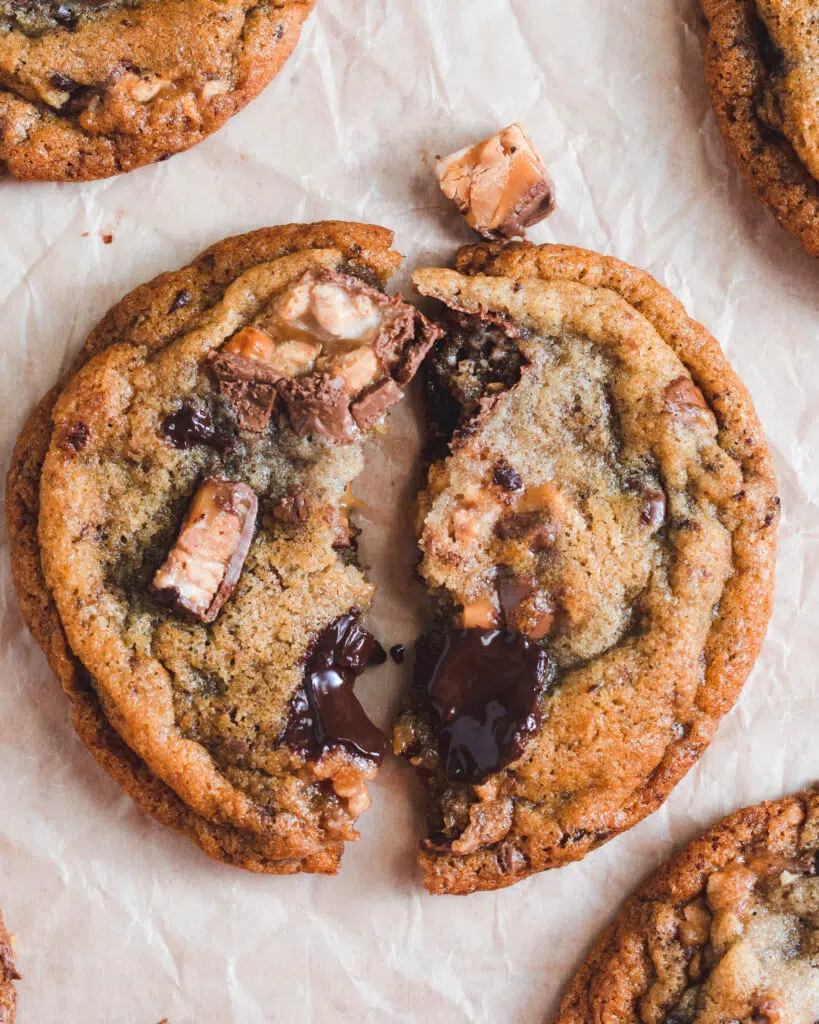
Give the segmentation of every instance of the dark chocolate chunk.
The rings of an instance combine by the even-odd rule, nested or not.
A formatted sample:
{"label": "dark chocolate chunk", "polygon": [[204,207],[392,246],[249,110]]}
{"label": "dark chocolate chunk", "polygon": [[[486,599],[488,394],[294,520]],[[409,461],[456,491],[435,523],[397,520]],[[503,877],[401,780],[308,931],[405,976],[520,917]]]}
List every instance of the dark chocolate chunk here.
{"label": "dark chocolate chunk", "polygon": [[405,644],[396,644],[390,648],[390,655],[395,664],[401,665],[405,659]]}
{"label": "dark chocolate chunk", "polygon": [[682,376],[669,383],[663,393],[666,410],[674,417],[684,423],[689,424],[696,421],[701,410],[707,410],[708,406],[702,393],[689,377]]}
{"label": "dark chocolate chunk", "polygon": [[380,763],[387,749],[387,739],[366,715],[353,691],[354,681],[369,663],[376,645],[375,638],[360,626],[356,614],[352,613],[338,618],[319,634],[308,654],[305,666],[303,686],[292,699],[288,723],[281,740],[285,744],[312,757],[318,757],[334,747],[342,746],[361,756]]}
{"label": "dark chocolate chunk", "polygon": [[209,412],[204,409],[185,404],[177,412],[166,417],[162,423],[162,431],[168,441],[175,447],[183,450],[202,444],[223,451],[231,447],[231,439],[217,431],[213,425]]}
{"label": "dark chocolate chunk", "polygon": [[501,462],[494,467],[493,474],[493,482],[507,491],[515,491],[520,490],[523,486],[523,481],[519,472],[512,467],[505,463]]}
{"label": "dark chocolate chunk", "polygon": [[191,301],[192,297],[191,293],[186,289],[181,289],[176,295],[169,308],[168,313],[171,314],[181,309]]}
{"label": "dark chocolate chunk", "polygon": [[529,739],[539,730],[542,720],[541,699],[554,678],[554,663],[548,654],[521,634],[497,630],[468,629],[447,631],[438,645],[437,658],[431,656],[427,640],[421,644],[416,669],[416,685],[425,690],[435,719],[434,728],[439,741],[446,774],[450,780],[477,784],[520,757]]}
{"label": "dark chocolate chunk", "polygon": [[68,451],[77,452],[81,451],[87,444],[90,437],[90,430],[86,424],[79,422],[72,426],[69,430],[60,444],[61,448]]}
{"label": "dark chocolate chunk", "polygon": [[272,514],[275,519],[281,522],[295,525],[305,522],[309,519],[309,503],[306,495],[296,492],[282,498],[272,510]]}
{"label": "dark chocolate chunk", "polygon": [[664,524],[666,511],[666,501],[665,494],[656,488],[646,487],[643,492],[642,496],[644,504],[640,514],[640,523],[645,526],[649,526],[653,530],[657,530]]}

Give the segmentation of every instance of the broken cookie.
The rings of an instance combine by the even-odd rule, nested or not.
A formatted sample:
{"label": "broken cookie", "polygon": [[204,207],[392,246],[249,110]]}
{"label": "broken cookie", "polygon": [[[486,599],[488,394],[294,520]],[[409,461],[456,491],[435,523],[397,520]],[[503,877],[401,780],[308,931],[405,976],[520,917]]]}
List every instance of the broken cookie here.
{"label": "broken cookie", "polygon": [[771,459],[749,397],[716,344],[650,276],[609,258],[567,247],[496,243],[467,247],[458,254],[457,270],[427,269],[413,276],[420,293],[439,302],[442,336],[426,364],[429,477],[418,503],[419,571],[434,597],[434,609],[417,649],[413,689],[394,729],[394,747],[420,770],[428,796],[429,834],[419,854],[428,890],[439,894],[501,888],[533,873],[578,859],[658,807],[706,745],[751,668],[770,613],[778,501]]}
{"label": "broken cookie", "polygon": [[437,160],[435,172],[444,195],[453,201],[472,229],[486,239],[524,237],[526,229],[544,220],[555,208],[554,187],[545,164],[521,125],[515,123],[493,137]]}
{"label": "broken cookie", "polygon": [[[8,515],[14,550],[14,571],[26,620],[49,655],[72,702],[76,728],[103,765],[150,814],[185,833],[216,859],[267,873],[337,872],[345,842],[356,839],[355,819],[368,805],[367,785],[376,775],[386,742],[353,693],[356,677],[367,667],[376,645],[361,623],[372,602],[374,588],[358,565],[350,514],[350,483],[364,467],[363,442],[412,375],[437,332],[406,303],[379,292],[401,261],[383,228],[334,223],[268,229],[220,243],[185,268],[137,289],[92,335],[79,367],[41,406],[20,438],[9,480]],[[346,426],[337,430],[326,409],[337,409]],[[323,399],[325,382],[338,404]]]}

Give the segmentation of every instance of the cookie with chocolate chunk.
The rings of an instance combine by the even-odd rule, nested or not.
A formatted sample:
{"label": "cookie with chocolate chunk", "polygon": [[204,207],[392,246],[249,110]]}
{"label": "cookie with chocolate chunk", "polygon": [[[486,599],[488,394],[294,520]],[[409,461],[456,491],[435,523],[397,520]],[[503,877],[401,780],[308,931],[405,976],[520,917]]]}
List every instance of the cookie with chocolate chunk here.
{"label": "cookie with chocolate chunk", "polygon": [[[72,701],[75,728],[98,759],[148,813],[184,832],[214,858],[262,872],[337,871],[344,841],[357,838],[353,822],[369,803],[366,787],[377,771],[386,741],[365,715],[352,690],[374,649],[374,638],[358,623],[372,601],[373,588],[358,567],[348,517],[347,487],[363,466],[362,442],[382,421],[438,332],[411,307],[380,291],[401,260],[390,248],[391,232],[366,225],[329,223],[268,229],[219,243],[183,270],[164,275],[122,300],[93,332],[72,375],[41,402],[18,440],[9,477],[7,504],[14,578],[26,620]],[[309,393],[312,413],[305,416],[303,397]],[[356,416],[363,402],[371,414]]]}
{"label": "cookie with chocolate chunk", "polygon": [[275,77],[297,44],[302,25],[316,0],[277,0],[263,4],[245,0],[0,0],[0,167],[20,179],[76,181],[106,178],[170,156],[201,142],[247,104]]}
{"label": "cookie with chocolate chunk", "polygon": [[819,125],[815,113],[819,95],[819,39],[815,30],[816,5],[809,0],[700,0],[700,40],[706,76],[717,121],[729,152],[750,185],[786,229],[798,238],[809,253],[819,256]]}
{"label": "cookie with chocolate chunk", "polygon": [[0,1024],[13,1024],[16,1014],[16,996],[14,983],[20,977],[15,968],[10,939],[4,927],[2,916],[0,916]]}
{"label": "cookie with chocolate chunk", "polygon": [[507,886],[533,873],[576,860],[655,810],[706,748],[720,719],[734,703],[759,650],[771,608],[779,501],[770,454],[749,396],[712,337],[648,274],[596,253],[563,246],[489,243],[460,250],[456,270],[420,269],[413,279],[422,294],[438,301],[444,336],[429,359],[429,474],[419,501],[420,570],[437,610],[418,646],[412,697],[394,727],[395,749],[416,765],[427,787],[430,831],[419,855],[430,892],[462,893]]}
{"label": "cookie with chocolate chunk", "polygon": [[603,934],[572,983],[553,1024],[592,1024],[604,1020],[613,1024],[754,1024],[811,1024],[819,1019],[819,796],[813,791],[739,811],[715,825],[639,888],[611,927]]}

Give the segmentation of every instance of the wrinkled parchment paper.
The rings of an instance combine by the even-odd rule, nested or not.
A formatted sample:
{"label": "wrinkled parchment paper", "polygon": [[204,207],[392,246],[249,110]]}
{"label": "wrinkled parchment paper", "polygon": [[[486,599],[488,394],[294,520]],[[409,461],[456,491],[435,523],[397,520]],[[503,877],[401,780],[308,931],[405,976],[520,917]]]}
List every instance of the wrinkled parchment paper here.
{"label": "wrinkled parchment paper", "polygon": [[[708,753],[656,815],[579,864],[540,876],[503,892],[461,898],[425,896],[413,863],[422,826],[414,780],[404,765],[388,760],[339,877],[256,877],[211,862],[191,844],[144,817],[97,766],[70,729],[66,702],[21,621],[4,552],[0,569],[0,905],[16,938],[21,1024],[204,1024],[281,1022],[548,1022],[564,987],[592,941],[636,884],[671,852],[727,811],[796,789],[819,778],[816,663],[819,469],[818,264],[775,224],[729,163],[711,117],[688,0],[320,0],[299,49],[277,82],[223,131],[186,155],[111,181],[78,186],[0,184],[0,427],[4,465],[25,416],[72,358],[92,326],[125,292],[161,271],[184,264],[213,240],[268,224],[332,217],[367,220],[393,227],[407,267],[449,259],[469,233],[436,190],[430,160],[521,118],[543,152],[556,180],[560,209],[530,236],[603,250],[648,269],[716,334],[753,394],[776,458],[784,507],[775,616],[756,670]],[[364,554],[381,586],[371,626],[386,645],[413,640],[424,595],[407,579],[414,556],[409,527],[418,428],[411,406],[392,417],[392,434],[377,446],[355,491],[364,498]],[[359,683],[364,702],[386,728],[407,672],[388,664]]]}

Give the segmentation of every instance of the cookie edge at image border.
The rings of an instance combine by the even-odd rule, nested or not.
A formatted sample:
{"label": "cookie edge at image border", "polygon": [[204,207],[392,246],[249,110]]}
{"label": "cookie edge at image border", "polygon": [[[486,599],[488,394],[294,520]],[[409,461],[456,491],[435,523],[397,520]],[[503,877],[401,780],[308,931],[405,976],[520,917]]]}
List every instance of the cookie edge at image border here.
{"label": "cookie edge at image border", "polygon": [[5,928],[3,918],[0,914],[0,1023],[5,1024],[13,1024],[16,1012],[16,994],[14,983],[20,976],[15,969],[11,939]]}
{"label": "cookie edge at image border", "polygon": [[[622,1016],[617,1009],[622,1006],[633,1008],[635,999],[641,994],[635,991],[634,977],[643,965],[650,965],[650,957],[645,948],[645,934],[641,913],[646,904],[661,903],[676,905],[688,902],[701,894],[711,875],[751,847],[776,834],[777,819],[786,819],[793,808],[800,808],[804,815],[797,829],[801,831],[810,803],[819,806],[819,791],[809,790],[775,801],[767,801],[736,811],[715,824],[663,865],[640,886],[628,900],[611,925],[603,931],[570,984],[552,1024],[597,1024],[602,1008],[618,1016],[605,1016],[612,1024],[637,1022],[636,1016]],[[610,996],[613,1004],[601,1007],[597,999],[600,992]]]}
{"label": "cookie edge at image border", "polygon": [[[254,99],[276,78],[292,55],[300,39],[303,26],[318,0],[283,0],[283,5],[265,13],[267,18],[275,15],[282,32],[270,31],[267,38],[254,47],[238,87],[210,102],[200,126],[189,131],[183,144],[169,148],[159,145],[157,132],[140,133],[140,142],[136,145],[131,135],[124,138],[130,143],[126,162],[117,148],[117,135],[90,136],[80,128],[71,126],[68,133],[76,144],[68,155],[53,156],[45,142],[39,148],[42,159],[26,160],[16,168],[13,154],[0,159],[0,183],[5,174],[20,181],[82,182],[112,178],[164,160],[195,147],[220,129]],[[41,112],[43,105],[23,99],[12,90],[0,88],[0,97],[7,95],[26,104],[32,111]],[[59,123],[58,115],[46,109],[47,123]],[[2,149],[4,127],[0,118],[0,153]]]}
{"label": "cookie edge at image border", "polygon": [[[461,895],[513,885],[530,875],[578,860],[656,811],[707,749],[722,718],[732,709],[758,656],[773,607],[779,499],[773,461],[750,394],[728,362],[718,342],[705,327],[689,317],[681,302],[646,272],[621,261],[590,250],[566,245],[494,242],[461,247],[455,260],[456,271],[466,275],[502,276],[521,281],[539,278],[576,281],[592,288],[607,288],[618,294],[648,320],[689,371],[717,417],[721,438],[731,456],[741,460],[744,477],[752,472],[760,490],[754,516],[749,509],[743,523],[733,534],[734,575],[729,579],[722,597],[734,601],[738,578],[742,580],[743,607],[727,609],[719,629],[713,627],[706,642],[708,657],[706,685],[700,687],[693,705],[700,711],[690,733],[669,745],[660,764],[618,816],[618,823],[603,834],[585,834],[561,847],[561,858],[535,869],[507,876],[487,854],[491,848],[461,857],[420,850],[419,859],[425,874],[428,892]],[[443,878],[446,863],[471,864],[462,878]],[[743,549],[751,544],[749,562],[739,574],[736,563],[738,540]]]}
{"label": "cookie edge at image border", "polygon": [[706,79],[717,124],[729,154],[752,190],[774,215],[783,227],[800,241],[809,254],[819,257],[819,183],[811,176],[785,138],[776,134],[762,123],[757,113],[761,84],[767,73],[760,56],[758,42],[750,19],[758,16],[752,0],[698,0],[697,29]]}
{"label": "cookie edge at image border", "polygon": [[393,232],[373,225],[329,221],[267,228],[223,240],[210,247],[184,268],[162,274],[128,294],[109,311],[91,333],[71,371],[37,405],[20,432],[13,452],[7,479],[6,512],[10,541],[12,576],[24,620],[71,703],[73,727],[95,759],[145,813],[167,827],[186,835],[214,860],[260,873],[291,874],[298,870],[337,871],[343,845],[339,840],[331,858],[336,864],[307,869],[292,862],[274,860],[255,850],[251,837],[231,827],[213,823],[195,814],[124,742],[104,714],[84,668],[71,651],[57,611],[43,579],[37,535],[39,507],[39,474],[51,439],[51,412],[64,385],[83,364],[110,345],[118,342],[137,316],[159,303],[169,313],[180,293],[193,287],[229,282],[249,267],[299,251],[324,248],[337,248],[347,260],[375,274],[382,286],[398,267],[402,258],[391,250]]}

